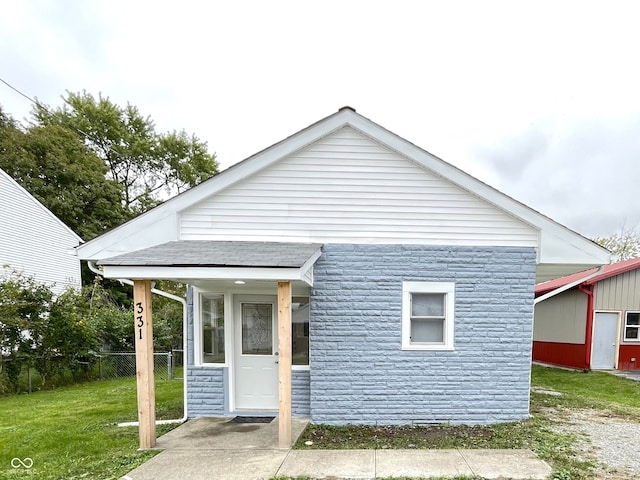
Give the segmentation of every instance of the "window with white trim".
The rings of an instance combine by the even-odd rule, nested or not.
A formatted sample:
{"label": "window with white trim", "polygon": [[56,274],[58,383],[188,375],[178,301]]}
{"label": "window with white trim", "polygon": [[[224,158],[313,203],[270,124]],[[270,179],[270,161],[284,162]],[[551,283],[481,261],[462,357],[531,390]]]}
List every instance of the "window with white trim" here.
{"label": "window with white trim", "polygon": [[627,311],[625,317],[624,341],[640,341],[640,312],[636,311]]}
{"label": "window with white trim", "polygon": [[201,296],[202,345],[202,363],[225,363],[225,346],[224,323],[224,296],[221,294],[209,294]]}
{"label": "window with white trim", "polygon": [[403,282],[402,321],[402,350],[454,350],[454,306],[455,282]]}

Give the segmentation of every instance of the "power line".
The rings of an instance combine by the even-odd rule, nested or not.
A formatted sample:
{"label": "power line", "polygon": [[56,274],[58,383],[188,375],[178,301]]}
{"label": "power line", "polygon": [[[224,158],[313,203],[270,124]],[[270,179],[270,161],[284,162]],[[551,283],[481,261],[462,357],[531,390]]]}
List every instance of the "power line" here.
{"label": "power line", "polygon": [[16,88],[12,85],[2,78],[0,76],[0,82],[4,83],[7,86],[14,91],[28,100],[35,105],[45,109],[46,111],[46,108],[40,104],[35,100]]}
{"label": "power line", "polygon": [[[0,76],[0,81],[14,91],[26,99],[52,116],[56,116],[47,107],[29,96],[2,78]],[[62,117],[58,119],[69,128],[79,133],[85,137],[91,140],[97,144],[101,144],[101,142],[97,139],[91,135],[83,131],[74,125],[72,125],[64,120]],[[125,156],[109,145],[103,145],[107,150],[114,153],[122,158]]]}

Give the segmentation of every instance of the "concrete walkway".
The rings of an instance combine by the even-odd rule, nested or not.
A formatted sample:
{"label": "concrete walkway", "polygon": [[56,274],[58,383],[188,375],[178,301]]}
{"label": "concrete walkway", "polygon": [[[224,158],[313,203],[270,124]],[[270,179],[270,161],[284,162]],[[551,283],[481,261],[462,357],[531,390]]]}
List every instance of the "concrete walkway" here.
{"label": "concrete walkway", "polygon": [[[277,419],[269,424],[231,424],[228,419],[202,418],[188,422],[158,439],[158,448],[164,449],[161,453],[123,477],[122,480],[176,480],[180,479],[201,480],[265,480],[277,476],[306,476],[316,479],[371,479],[389,477],[453,477],[461,475],[476,476],[488,479],[548,479],[552,469],[529,450],[302,450],[277,449]],[[299,437],[306,425],[306,420],[294,419],[293,428],[294,438]]]}

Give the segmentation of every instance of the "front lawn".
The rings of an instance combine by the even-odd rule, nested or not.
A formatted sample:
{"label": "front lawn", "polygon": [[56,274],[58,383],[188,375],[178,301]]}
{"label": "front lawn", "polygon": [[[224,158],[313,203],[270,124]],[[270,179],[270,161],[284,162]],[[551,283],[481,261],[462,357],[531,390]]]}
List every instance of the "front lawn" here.
{"label": "front lawn", "polygon": [[[92,383],[23,395],[0,397],[0,479],[34,478],[46,480],[101,479],[117,479],[153,456],[153,452],[137,453],[138,428],[122,428],[115,426],[119,422],[136,420],[136,389],[134,377]],[[554,467],[554,478],[561,480],[580,480],[592,478],[593,464],[575,455],[573,435],[558,433],[553,425],[562,420],[562,412],[590,408],[629,417],[640,418],[640,383],[597,372],[582,373],[534,366],[532,376],[531,419],[526,421],[475,427],[454,427],[446,426],[411,428],[310,426],[295,448],[530,448]],[[158,418],[179,418],[182,414],[182,381],[158,381],[156,387]],[[28,470],[15,461],[16,469],[11,466],[11,460],[28,458],[33,459],[33,466]],[[553,390],[563,394],[558,396],[541,393],[540,389]],[[165,433],[176,425],[158,427],[158,435]]]}
{"label": "front lawn", "polygon": [[[106,479],[117,479],[153,456],[153,452],[138,453],[138,428],[118,427],[116,423],[137,420],[137,406],[135,376],[121,379],[101,381],[28,394],[0,397],[0,478],[35,478],[39,480]],[[182,381],[156,381],[157,417],[166,419],[182,417]],[[170,430],[177,425],[158,426],[158,435]],[[25,465],[29,464],[26,458],[32,459],[33,465],[29,470],[17,461],[13,458],[23,460]]]}

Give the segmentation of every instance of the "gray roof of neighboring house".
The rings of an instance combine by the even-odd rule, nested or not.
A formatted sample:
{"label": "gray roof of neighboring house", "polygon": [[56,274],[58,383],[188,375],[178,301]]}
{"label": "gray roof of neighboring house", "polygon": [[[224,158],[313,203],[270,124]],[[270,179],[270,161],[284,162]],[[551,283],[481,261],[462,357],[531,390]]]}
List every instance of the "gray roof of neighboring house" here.
{"label": "gray roof of neighboring house", "polygon": [[321,244],[242,241],[220,241],[185,240],[170,242],[98,261],[98,265],[120,266],[171,266],[226,267],[248,267],[299,268],[323,246]]}

